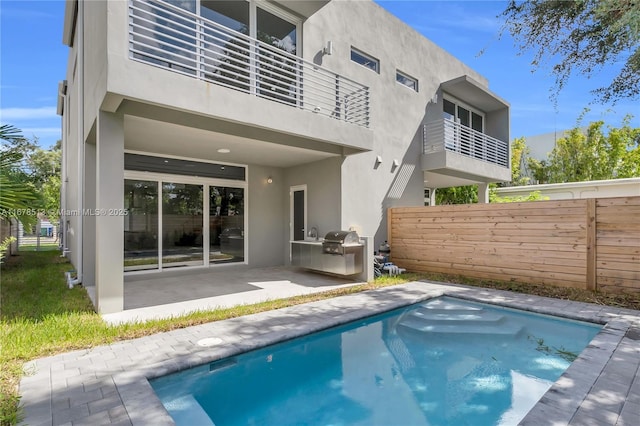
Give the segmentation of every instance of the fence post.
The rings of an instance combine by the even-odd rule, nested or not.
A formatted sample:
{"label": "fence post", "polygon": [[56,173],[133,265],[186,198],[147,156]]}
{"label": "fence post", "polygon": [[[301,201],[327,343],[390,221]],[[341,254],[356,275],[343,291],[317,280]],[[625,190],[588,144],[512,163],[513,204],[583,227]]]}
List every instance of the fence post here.
{"label": "fence post", "polygon": [[586,230],[587,234],[586,239],[587,257],[586,262],[587,266],[586,275],[586,289],[594,291],[597,290],[597,278],[596,274],[597,270],[596,259],[597,234],[596,215],[596,198],[588,198],[586,206]]}
{"label": "fence post", "polygon": [[[387,212],[387,242],[391,248],[392,252],[390,253],[393,253],[392,229],[392,213],[393,209],[388,207]],[[374,246],[374,250],[375,252],[375,248]]]}

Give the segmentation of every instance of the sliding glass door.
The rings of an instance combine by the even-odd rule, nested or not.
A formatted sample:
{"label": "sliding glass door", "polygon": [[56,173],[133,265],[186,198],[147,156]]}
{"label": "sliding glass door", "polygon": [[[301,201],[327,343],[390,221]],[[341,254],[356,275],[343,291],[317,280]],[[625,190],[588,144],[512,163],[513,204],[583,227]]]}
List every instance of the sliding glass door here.
{"label": "sliding glass door", "polygon": [[124,184],[125,199],[124,204],[128,214],[124,217],[124,271],[156,270],[183,266],[202,266],[245,261],[245,186],[234,186],[229,180],[171,176],[145,174],[144,178],[136,172],[128,172]]}

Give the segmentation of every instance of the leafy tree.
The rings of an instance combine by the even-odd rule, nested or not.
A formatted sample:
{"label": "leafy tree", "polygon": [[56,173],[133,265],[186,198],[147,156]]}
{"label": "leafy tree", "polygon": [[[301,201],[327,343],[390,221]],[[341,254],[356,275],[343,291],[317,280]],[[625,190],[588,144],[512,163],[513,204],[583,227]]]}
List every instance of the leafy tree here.
{"label": "leafy tree", "polygon": [[609,127],[607,132],[603,130],[604,123],[600,121],[591,123],[585,133],[578,127],[572,129],[566,137],[559,139],[549,156],[548,162],[529,162],[534,175],[541,183],[558,183],[636,177],[640,176],[640,128],[633,128],[629,125],[631,117],[624,118],[623,126],[616,128]]}
{"label": "leafy tree", "polygon": [[516,196],[499,196],[496,191],[496,187],[492,187],[494,188],[490,188],[489,198],[491,203],[500,203],[523,202],[531,201],[548,200],[550,197],[544,196],[538,191],[533,191],[526,195]]}
{"label": "leafy tree", "polygon": [[28,176],[22,169],[25,147],[29,147],[29,142],[18,129],[10,125],[1,125],[0,130],[0,139],[3,143],[0,152],[0,219],[17,218],[26,228],[33,225],[37,219],[34,214],[28,214],[39,207],[39,198]]}
{"label": "leafy tree", "polygon": [[521,1],[511,0],[502,15],[506,20],[502,32],[508,31],[514,38],[521,52],[535,50],[532,65],[535,71],[548,61],[553,61],[552,71],[556,79],[556,90],[554,98],[565,85],[572,73],[576,72],[589,77],[602,68],[617,63],[625,63],[619,73],[608,86],[595,90],[594,94],[603,102],[615,101],[622,98],[634,99],[640,95],[640,2],[636,0],[575,0],[569,1],[547,0],[535,0]]}
{"label": "leafy tree", "polygon": [[436,205],[457,204],[468,204],[477,203],[478,199],[478,190],[477,185],[469,185],[465,186],[442,188],[438,188],[436,192]]}
{"label": "leafy tree", "polygon": [[51,149],[47,150],[36,148],[30,156],[26,159],[26,164],[30,172],[30,176],[31,180],[39,190],[40,195],[44,209],[46,210],[48,219],[54,221],[58,221],[60,206],[61,174],[61,141],[58,141]]}
{"label": "leafy tree", "polygon": [[512,184],[518,186],[529,184],[530,179],[526,172],[527,166],[527,160],[530,150],[526,143],[525,137],[514,139],[511,145],[511,164]]}

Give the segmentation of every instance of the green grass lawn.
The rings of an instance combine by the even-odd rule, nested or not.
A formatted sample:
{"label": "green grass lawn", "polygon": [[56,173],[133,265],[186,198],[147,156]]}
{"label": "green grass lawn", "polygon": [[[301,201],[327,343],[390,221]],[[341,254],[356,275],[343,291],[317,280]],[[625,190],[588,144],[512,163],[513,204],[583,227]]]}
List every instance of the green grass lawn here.
{"label": "green grass lawn", "polygon": [[371,283],[327,292],[217,310],[199,312],[176,318],[115,326],[108,325],[94,312],[93,307],[83,288],[77,287],[71,290],[65,285],[64,272],[72,269],[71,265],[55,251],[23,252],[18,256],[9,257],[1,271],[0,335],[1,339],[0,362],[0,425],[13,425],[19,421],[20,413],[18,408],[19,396],[18,387],[24,363],[36,358],[142,336],[203,323],[226,319],[396,284],[421,279],[459,283],[478,286],[635,309],[640,309],[640,294],[608,294],[549,286],[473,280],[436,274],[404,274],[400,277],[382,277]]}
{"label": "green grass lawn", "polygon": [[[41,242],[39,251],[58,251],[59,253],[59,247],[57,243],[42,243]],[[20,245],[18,250],[19,252],[32,251],[37,251],[37,245],[35,244],[27,244],[23,245]]]}

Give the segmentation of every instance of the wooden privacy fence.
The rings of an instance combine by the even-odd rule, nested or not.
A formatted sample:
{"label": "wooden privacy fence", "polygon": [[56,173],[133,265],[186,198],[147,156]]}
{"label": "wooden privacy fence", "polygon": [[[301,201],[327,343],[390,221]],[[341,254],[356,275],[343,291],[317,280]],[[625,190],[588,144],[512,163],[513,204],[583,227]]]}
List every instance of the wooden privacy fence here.
{"label": "wooden privacy fence", "polygon": [[409,271],[454,274],[477,278],[536,283],[604,291],[640,291],[640,197],[609,198],[529,202],[521,203],[454,205],[423,207],[391,208],[388,212],[388,234],[393,262]]}

